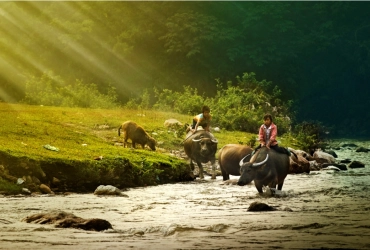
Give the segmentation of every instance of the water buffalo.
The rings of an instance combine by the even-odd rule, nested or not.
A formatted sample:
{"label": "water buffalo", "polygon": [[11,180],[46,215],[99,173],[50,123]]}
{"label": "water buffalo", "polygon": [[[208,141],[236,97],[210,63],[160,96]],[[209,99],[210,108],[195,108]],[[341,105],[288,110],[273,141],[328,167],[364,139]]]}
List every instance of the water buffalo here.
{"label": "water buffalo", "polygon": [[146,144],[154,151],[156,150],[155,146],[156,142],[154,138],[153,138],[140,126],[134,122],[132,121],[125,121],[118,129],[118,135],[119,137],[121,128],[124,134],[124,147],[126,147],[127,141],[129,138],[132,142],[132,147],[135,148],[135,144],[137,143],[141,145],[144,150]]}
{"label": "water buffalo", "polygon": [[[252,153],[253,149],[248,146],[244,145],[236,144],[228,144],[223,147],[220,150],[218,154],[218,162],[220,166],[223,178],[224,181],[229,180],[229,175],[241,176],[240,175],[240,168],[239,163],[240,161],[244,156]],[[248,159],[244,159],[247,161],[251,158],[249,157]]]}
{"label": "water buffalo", "polygon": [[238,181],[238,185],[242,186],[248,184],[253,180],[257,189],[259,193],[263,193],[262,188],[264,186],[268,186],[271,188],[276,188],[276,184],[278,190],[281,190],[285,179],[289,171],[289,156],[286,154],[276,152],[274,149],[269,149],[265,147],[261,147],[252,157],[248,163],[244,161],[248,155],[243,158],[239,163],[241,175]]}
{"label": "water buffalo", "polygon": [[191,170],[194,170],[194,165],[193,161],[195,161],[199,168],[199,176],[202,180],[204,177],[203,172],[203,168],[202,163],[211,162],[212,166],[212,179],[216,179],[215,164],[216,159],[215,154],[216,154],[218,141],[212,134],[203,130],[199,130],[194,133],[190,132],[187,134],[186,138],[183,143],[184,143],[184,148],[185,152],[190,159],[190,164]]}

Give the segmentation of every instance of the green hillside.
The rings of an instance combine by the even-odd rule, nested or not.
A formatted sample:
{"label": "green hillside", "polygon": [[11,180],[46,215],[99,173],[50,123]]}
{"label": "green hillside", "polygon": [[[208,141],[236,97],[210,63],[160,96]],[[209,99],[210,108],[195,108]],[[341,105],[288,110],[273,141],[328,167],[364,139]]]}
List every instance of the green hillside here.
{"label": "green hillside", "polygon": [[[114,185],[120,188],[161,184],[165,183],[190,180],[188,160],[183,159],[172,153],[182,149],[182,142],[185,136],[184,128],[171,129],[164,126],[164,121],[171,118],[176,119],[183,123],[190,123],[192,117],[175,113],[140,110],[134,110],[118,109],[114,110],[50,107],[0,103],[1,124],[0,129],[0,164],[2,165],[0,187],[3,192],[19,192],[21,187],[25,187],[32,191],[37,191],[40,182],[49,186],[56,191],[92,191],[99,185]],[[142,149],[140,145],[137,149],[125,148],[121,146],[122,140],[117,133],[119,125],[128,120],[134,121],[143,127],[157,142],[157,151],[152,151],[148,148]],[[215,134],[219,142],[218,149],[228,143],[237,143],[248,144],[256,139],[256,134],[234,131],[222,131]],[[22,186],[15,186],[16,179],[22,177],[27,181]],[[46,145],[57,148],[58,151],[48,149]],[[96,160],[101,156],[102,160]]]}

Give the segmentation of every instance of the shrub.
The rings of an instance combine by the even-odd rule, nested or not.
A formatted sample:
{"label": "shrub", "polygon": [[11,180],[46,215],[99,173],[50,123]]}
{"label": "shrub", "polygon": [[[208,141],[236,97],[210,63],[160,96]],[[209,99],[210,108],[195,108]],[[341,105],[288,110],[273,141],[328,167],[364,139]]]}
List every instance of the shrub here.
{"label": "shrub", "polygon": [[194,115],[200,113],[205,99],[204,97],[199,95],[197,89],[189,86],[184,86],[184,91],[181,93],[177,92],[173,92],[172,90],[165,89],[160,92],[156,89],[154,90],[155,94],[156,103],[154,104],[153,108],[157,110],[167,111],[171,111],[183,114]]}
{"label": "shrub", "polygon": [[288,115],[289,103],[284,105],[278,97],[282,93],[277,87],[271,88],[271,82],[265,81],[267,80],[257,81],[253,72],[251,73],[244,73],[242,77],[237,77],[237,82],[236,86],[232,86],[232,82],[228,82],[226,88],[224,88],[222,83],[218,82],[218,88],[217,93],[209,105],[212,107],[213,123],[229,130],[239,130],[254,133],[258,132],[259,126],[263,123],[262,119],[265,113],[269,113],[273,115],[274,121],[279,127],[279,134],[282,134],[290,130],[290,119]]}
{"label": "shrub", "polygon": [[99,92],[97,85],[93,83],[89,84],[85,84],[80,80],[77,79],[73,85],[65,85],[64,81],[59,76],[55,76],[51,71],[45,73],[40,77],[31,76],[29,80],[26,83],[25,97],[22,102],[33,105],[60,106],[71,107],[96,108],[114,108],[118,107],[116,89],[113,87],[109,86],[107,90],[107,94],[103,94]]}
{"label": "shrub", "polygon": [[296,125],[294,128],[293,134],[297,141],[299,147],[304,151],[312,153],[315,149],[320,148],[324,145],[324,141],[323,136],[325,129],[321,123],[316,121],[313,121],[309,122],[305,121]]}
{"label": "shrub", "polygon": [[[154,87],[154,104],[152,108],[163,111],[170,111],[190,115],[200,114],[202,105],[207,105],[211,108],[212,118],[212,126],[218,126],[227,130],[235,130],[253,133],[258,133],[259,126],[262,124],[264,114],[269,113],[273,115],[274,121],[279,126],[279,134],[283,134],[290,131],[291,123],[289,110],[291,103],[283,103],[279,98],[281,91],[277,86],[271,87],[272,83],[265,80],[257,81],[253,72],[251,73],[244,73],[242,77],[237,76],[237,82],[234,86],[230,80],[225,87],[217,79],[217,92],[215,97],[205,97],[199,94],[197,89],[189,86],[184,86],[183,92],[177,92],[167,89],[160,91]],[[132,99],[126,104],[126,108],[133,108],[147,105],[150,98],[149,92],[145,90],[142,98]]]}

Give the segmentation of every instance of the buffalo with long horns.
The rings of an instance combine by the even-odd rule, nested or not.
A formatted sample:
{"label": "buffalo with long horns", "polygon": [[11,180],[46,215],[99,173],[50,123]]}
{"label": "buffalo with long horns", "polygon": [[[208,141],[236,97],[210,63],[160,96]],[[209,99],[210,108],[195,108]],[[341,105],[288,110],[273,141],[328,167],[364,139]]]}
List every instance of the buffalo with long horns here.
{"label": "buffalo with long horns", "polygon": [[263,147],[256,152],[248,162],[243,161],[250,156],[246,155],[243,159],[240,160],[240,171],[241,175],[238,181],[238,185],[243,186],[253,181],[259,193],[263,193],[262,186],[268,186],[271,188],[276,188],[276,185],[278,190],[282,189],[284,181],[289,171],[290,162],[289,161],[289,157],[287,154],[279,153],[273,149],[269,149],[265,147]]}
{"label": "buffalo with long horns", "polygon": [[187,155],[190,159],[190,164],[191,170],[194,170],[194,165],[193,161],[195,161],[199,168],[199,178],[203,179],[204,177],[203,172],[203,168],[202,163],[206,163],[211,162],[212,166],[212,179],[216,179],[216,157],[215,157],[217,149],[218,142],[216,138],[212,134],[208,132],[203,130],[199,130],[194,133],[190,131],[186,137],[184,141],[184,150]]}

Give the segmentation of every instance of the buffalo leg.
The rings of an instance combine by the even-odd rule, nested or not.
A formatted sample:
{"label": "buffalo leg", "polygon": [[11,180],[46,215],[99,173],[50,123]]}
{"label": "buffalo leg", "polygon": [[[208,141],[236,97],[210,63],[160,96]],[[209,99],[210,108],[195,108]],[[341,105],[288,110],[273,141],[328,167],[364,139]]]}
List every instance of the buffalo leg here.
{"label": "buffalo leg", "polygon": [[211,162],[212,166],[212,175],[211,179],[216,179],[216,165],[215,160]]}
{"label": "buffalo leg", "polygon": [[220,166],[223,178],[223,181],[229,180],[229,174],[221,167]]}
{"label": "buffalo leg", "polygon": [[127,145],[127,143],[128,137],[126,136],[126,132],[124,135],[124,149]]}
{"label": "buffalo leg", "polygon": [[190,159],[190,163],[191,171],[194,171],[194,164],[192,160],[193,159]]}
{"label": "buffalo leg", "polygon": [[283,184],[283,183],[279,184],[278,185],[278,190],[282,190]]}
{"label": "buffalo leg", "polygon": [[260,194],[262,194],[263,193],[262,186],[257,186],[259,187],[256,186],[257,189]]}
{"label": "buffalo leg", "polygon": [[199,168],[199,177],[200,179],[204,179],[203,170],[203,166],[201,162],[197,162],[197,164]]}
{"label": "buffalo leg", "polygon": [[256,189],[257,189],[260,194],[264,193],[263,192],[262,186],[263,187],[262,183],[258,182],[259,181],[254,180]]}

